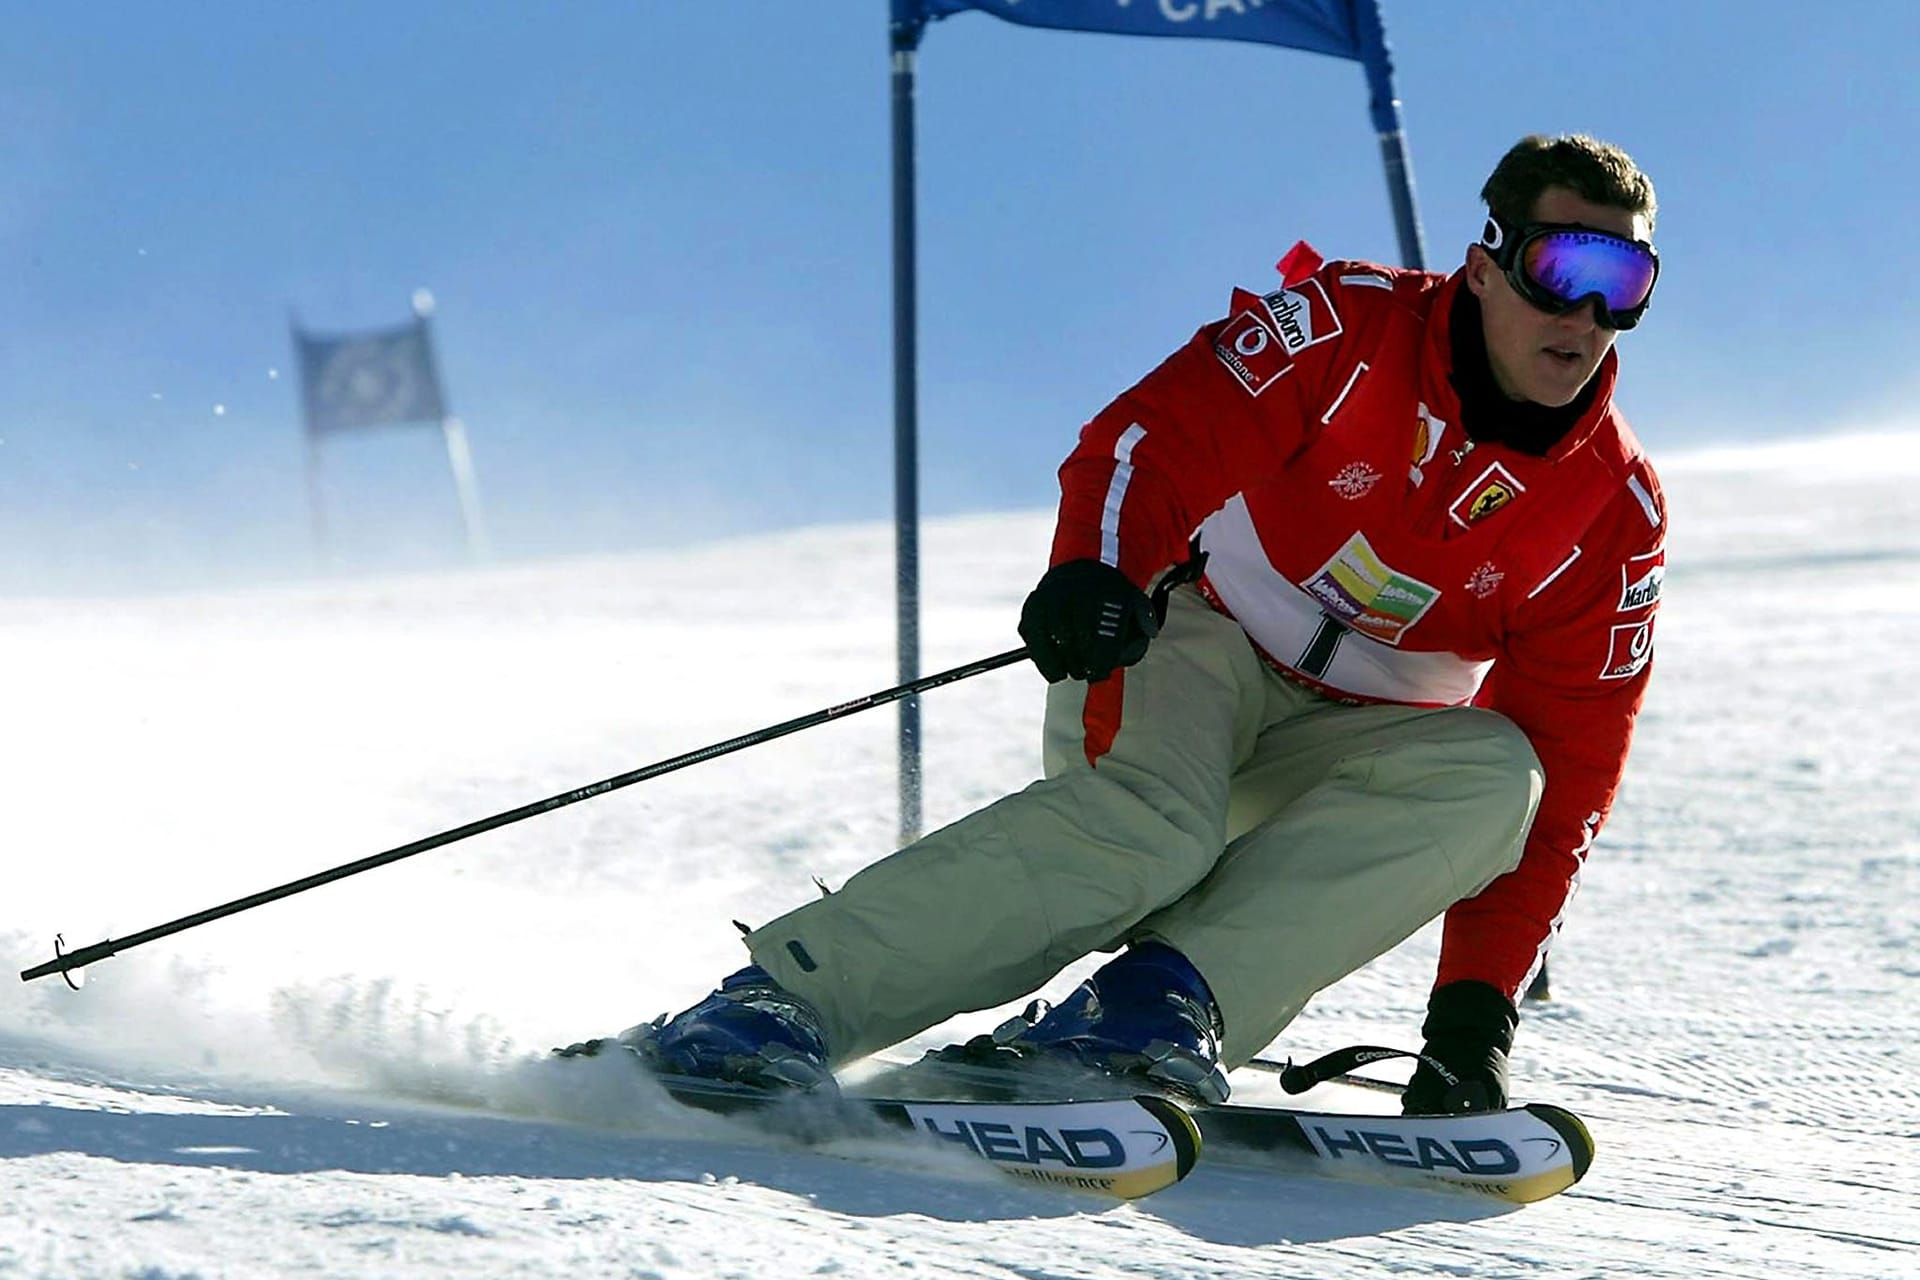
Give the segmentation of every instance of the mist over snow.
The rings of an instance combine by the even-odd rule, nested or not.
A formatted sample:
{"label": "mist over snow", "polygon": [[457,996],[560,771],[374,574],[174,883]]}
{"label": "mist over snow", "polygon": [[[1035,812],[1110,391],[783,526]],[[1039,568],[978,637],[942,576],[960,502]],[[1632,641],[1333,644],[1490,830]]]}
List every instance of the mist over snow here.
{"label": "mist over snow", "polygon": [[[1920,1247],[1917,876],[1920,865],[1920,433],[1890,432],[1660,458],[1673,523],[1653,685],[1616,815],[1599,842],[1554,960],[1555,1000],[1527,1012],[1513,1061],[1516,1097],[1565,1104],[1589,1119],[1600,1150],[1592,1173],[1563,1197],[1521,1210],[1456,1195],[1206,1164],[1182,1185],[1131,1206],[1018,1186],[957,1157],[854,1142],[811,1153],[671,1106],[619,1062],[549,1063],[544,1050],[684,1006],[743,960],[733,920],[762,922],[892,849],[895,713],[878,710],[639,785],[128,952],[91,968],[84,987],[0,980],[0,1277],[492,1275],[1126,1277],[1888,1277],[1913,1274]],[[8,973],[112,937],[893,684],[892,529],[876,524],[808,529],[685,549],[296,587],[134,599],[11,599],[1,603],[0,952]],[[924,531],[924,671],[1010,649],[1020,602],[1045,563],[1052,516],[1039,512],[939,520]],[[1038,771],[1041,679],[1021,665],[925,697],[927,819],[941,824],[1023,784]],[[1299,1058],[1357,1040],[1415,1043],[1438,938],[1434,928],[1324,994],[1271,1050]],[[903,1055],[992,1026],[992,1010],[929,1031]],[[1272,1096],[1256,1076],[1237,1095]]]}

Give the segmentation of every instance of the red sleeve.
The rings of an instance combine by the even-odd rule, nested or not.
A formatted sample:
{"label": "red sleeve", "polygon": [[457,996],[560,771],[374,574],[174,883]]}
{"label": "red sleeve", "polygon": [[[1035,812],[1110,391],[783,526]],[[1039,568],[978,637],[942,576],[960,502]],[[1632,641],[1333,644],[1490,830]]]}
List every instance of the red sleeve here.
{"label": "red sleeve", "polygon": [[1545,773],[1544,793],[1518,867],[1446,913],[1437,985],[1468,979],[1486,982],[1517,1000],[1550,945],[1595,837],[1606,819],[1623,773],[1633,728],[1650,672],[1653,630],[1664,566],[1665,511],[1658,484],[1642,463],[1627,488],[1582,540],[1578,556],[1524,604],[1513,621],[1508,643],[1476,701],[1509,717],[1528,735]]}
{"label": "red sleeve", "polygon": [[1284,334],[1265,298],[1236,289],[1230,316],[1200,329],[1191,340],[1084,426],[1078,444],[1059,471],[1062,497],[1050,563],[1091,557],[1116,566],[1143,588],[1166,567],[1185,560],[1192,531],[1230,497],[1284,464],[1301,446],[1311,420],[1305,405],[1317,394],[1336,341],[1306,344]]}

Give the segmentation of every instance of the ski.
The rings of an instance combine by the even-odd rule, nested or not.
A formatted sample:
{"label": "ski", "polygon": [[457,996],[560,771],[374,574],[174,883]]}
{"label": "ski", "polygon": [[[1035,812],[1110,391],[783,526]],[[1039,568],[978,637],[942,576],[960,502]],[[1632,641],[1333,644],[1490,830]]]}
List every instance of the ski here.
{"label": "ski", "polygon": [[[1491,1112],[1435,1116],[1408,1116],[1311,1110],[1264,1104],[1205,1103],[1182,1097],[1178,1103],[1195,1122],[1212,1162],[1272,1164],[1277,1155],[1325,1173],[1442,1185],[1522,1204],[1549,1198],[1577,1183],[1591,1166],[1596,1148],[1583,1120],[1569,1110],[1548,1104],[1528,1104]],[[891,1065],[873,1082],[893,1095],[1010,1100],[1027,1097],[1086,1098],[1126,1086],[1122,1080],[1048,1062],[1004,1059],[989,1065],[930,1056],[915,1063]]]}
{"label": "ski", "polygon": [[769,1131],[811,1143],[889,1132],[963,1148],[1001,1172],[1024,1181],[1123,1199],[1137,1199],[1177,1183],[1194,1169],[1203,1139],[1193,1117],[1173,1101],[1151,1094],[1068,1100],[924,1100],[832,1091],[779,1092],[695,1078],[648,1073],[677,1102],[704,1110],[746,1118]]}
{"label": "ski", "polygon": [[1554,1196],[1581,1180],[1593,1161],[1594,1144],[1583,1122],[1574,1113],[1550,1104],[1529,1104],[1493,1112],[1439,1116],[1400,1116],[1309,1111],[1277,1106],[1225,1104],[1194,1106],[1191,1111],[1211,1152],[1234,1164],[1236,1155],[1286,1152],[1313,1157],[1328,1172],[1395,1178],[1408,1177],[1450,1185],[1522,1205]]}
{"label": "ski", "polygon": [[774,1090],[646,1070],[669,1097],[686,1106],[744,1118],[771,1133],[810,1143],[886,1134],[963,1148],[1001,1172],[1025,1181],[1124,1199],[1140,1198],[1180,1182],[1195,1168],[1202,1148],[1220,1162],[1271,1167],[1277,1162],[1326,1173],[1458,1188],[1522,1205],[1546,1199],[1579,1182],[1593,1163],[1594,1143],[1582,1119],[1562,1107],[1538,1103],[1463,1115],[1417,1116],[1314,1110],[1264,1104],[1209,1103],[1133,1091],[1134,1082],[1055,1061],[1006,1057],[987,1064],[937,1055],[910,1064],[883,1062],[832,1089]]}

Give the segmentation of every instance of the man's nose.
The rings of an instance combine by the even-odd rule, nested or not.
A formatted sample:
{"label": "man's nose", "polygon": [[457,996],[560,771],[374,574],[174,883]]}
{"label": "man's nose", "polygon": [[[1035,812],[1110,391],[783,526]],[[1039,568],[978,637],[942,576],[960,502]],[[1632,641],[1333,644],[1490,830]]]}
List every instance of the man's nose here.
{"label": "man's nose", "polygon": [[1590,294],[1569,310],[1560,314],[1558,319],[1570,332],[1585,333],[1601,326],[1600,311],[1603,301],[1599,294]]}

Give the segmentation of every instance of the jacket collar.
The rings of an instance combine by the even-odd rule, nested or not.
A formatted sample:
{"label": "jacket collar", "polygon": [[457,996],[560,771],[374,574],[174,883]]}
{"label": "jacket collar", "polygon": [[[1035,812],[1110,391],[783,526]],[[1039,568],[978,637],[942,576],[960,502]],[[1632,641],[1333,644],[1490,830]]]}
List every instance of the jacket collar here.
{"label": "jacket collar", "polygon": [[[1446,279],[1431,294],[1423,350],[1421,384],[1423,400],[1434,415],[1446,422],[1460,423],[1465,428],[1460,394],[1454,383],[1454,348],[1452,328],[1455,301],[1464,285],[1464,266]],[[1576,421],[1543,456],[1550,461],[1557,461],[1583,447],[1610,414],[1618,364],[1617,350],[1608,350],[1589,385],[1594,394]],[[1484,360],[1484,344],[1474,343],[1471,348]]]}

